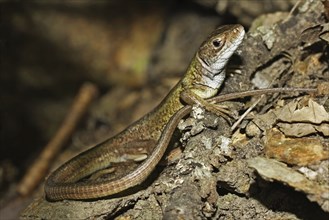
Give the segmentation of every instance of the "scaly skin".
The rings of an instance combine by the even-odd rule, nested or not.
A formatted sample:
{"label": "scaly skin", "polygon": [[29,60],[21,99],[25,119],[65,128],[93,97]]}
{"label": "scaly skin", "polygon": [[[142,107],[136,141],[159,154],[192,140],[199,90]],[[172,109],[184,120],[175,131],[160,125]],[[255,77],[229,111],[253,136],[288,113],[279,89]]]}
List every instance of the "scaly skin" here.
{"label": "scaly skin", "polygon": [[[163,156],[169,143],[171,137],[180,119],[186,115],[190,110],[190,104],[197,103],[202,105],[211,110],[213,105],[204,100],[212,97],[217,94],[218,90],[225,78],[225,66],[229,59],[240,44],[244,36],[244,28],[240,25],[226,25],[215,30],[201,46],[183,77],[160,104],[152,111],[117,135],[90,149],[78,155],[61,166],[50,175],[46,181],[45,186],[45,192],[48,199],[53,201],[67,199],[94,199],[112,195],[142,183],[150,174]],[[95,182],[77,182],[81,179],[99,170],[109,167],[112,163],[123,162],[127,161],[126,155],[141,154],[140,149],[146,149],[151,153],[136,169],[121,178],[109,180],[99,180]]]}

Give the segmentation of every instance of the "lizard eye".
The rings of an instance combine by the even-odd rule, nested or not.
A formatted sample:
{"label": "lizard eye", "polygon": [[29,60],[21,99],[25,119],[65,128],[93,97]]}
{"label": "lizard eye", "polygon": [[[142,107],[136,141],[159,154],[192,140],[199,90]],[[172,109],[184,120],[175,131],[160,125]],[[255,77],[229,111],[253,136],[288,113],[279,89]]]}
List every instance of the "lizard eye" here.
{"label": "lizard eye", "polygon": [[222,40],[216,39],[213,41],[212,42],[213,46],[217,48],[221,46],[222,42],[220,41]]}

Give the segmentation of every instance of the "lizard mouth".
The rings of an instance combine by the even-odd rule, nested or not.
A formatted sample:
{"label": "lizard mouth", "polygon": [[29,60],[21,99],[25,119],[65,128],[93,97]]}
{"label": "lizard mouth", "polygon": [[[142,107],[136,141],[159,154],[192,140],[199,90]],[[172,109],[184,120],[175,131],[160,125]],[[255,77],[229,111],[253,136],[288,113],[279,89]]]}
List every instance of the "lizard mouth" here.
{"label": "lizard mouth", "polygon": [[232,37],[230,38],[231,40],[229,41],[231,45],[232,48],[233,46],[235,50],[241,43],[244,37],[245,33],[245,31],[242,25],[237,25],[237,26],[232,32]]}

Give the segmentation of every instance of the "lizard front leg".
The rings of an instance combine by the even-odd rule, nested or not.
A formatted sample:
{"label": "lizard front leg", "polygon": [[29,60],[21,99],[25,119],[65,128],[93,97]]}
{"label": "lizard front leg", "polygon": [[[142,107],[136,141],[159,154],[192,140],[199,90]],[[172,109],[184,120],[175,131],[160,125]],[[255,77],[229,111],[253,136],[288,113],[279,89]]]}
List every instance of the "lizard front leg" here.
{"label": "lizard front leg", "polygon": [[232,116],[231,112],[230,112],[222,106],[217,104],[215,104],[204,99],[192,91],[194,90],[186,89],[188,90],[184,90],[181,94],[180,97],[186,104],[191,105],[198,105],[202,107],[208,111],[214,113],[218,116],[220,116],[229,121],[229,116],[232,117]]}

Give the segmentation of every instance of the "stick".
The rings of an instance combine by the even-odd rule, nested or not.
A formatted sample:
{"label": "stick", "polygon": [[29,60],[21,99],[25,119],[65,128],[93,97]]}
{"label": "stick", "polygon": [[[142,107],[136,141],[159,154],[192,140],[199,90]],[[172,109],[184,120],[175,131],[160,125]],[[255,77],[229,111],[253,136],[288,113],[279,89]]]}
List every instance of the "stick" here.
{"label": "stick", "polygon": [[18,184],[17,191],[20,195],[25,196],[29,195],[43,179],[49,169],[51,163],[58,153],[67,142],[76,128],[83,115],[84,115],[92,101],[97,95],[98,92],[96,86],[90,83],[86,83],[81,86],[78,94],[75,99],[71,107],[62,124],[53,137],[45,147],[37,159],[26,173],[20,183]]}

